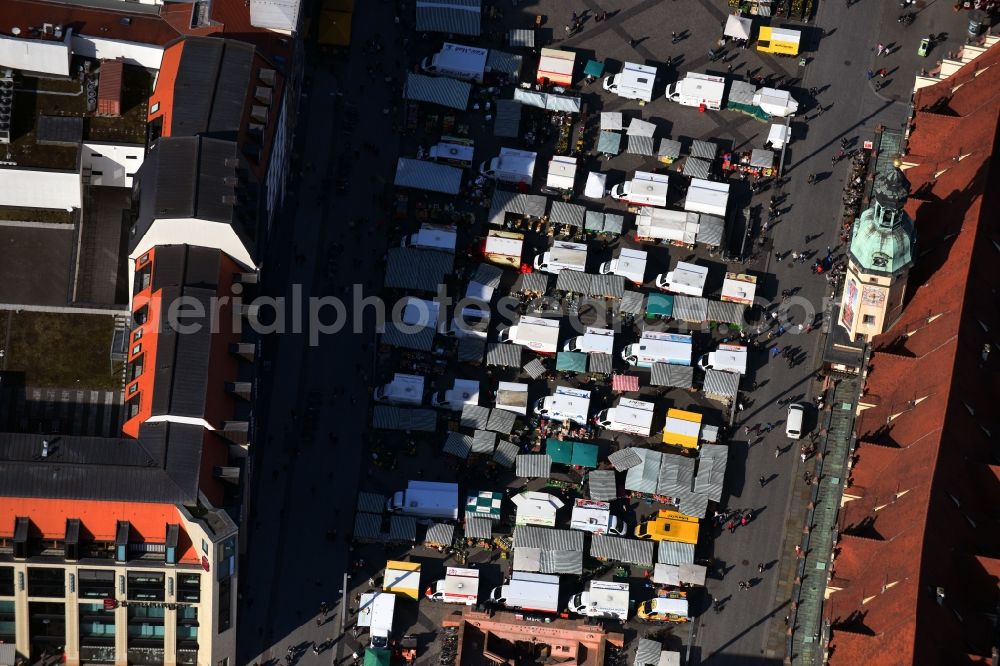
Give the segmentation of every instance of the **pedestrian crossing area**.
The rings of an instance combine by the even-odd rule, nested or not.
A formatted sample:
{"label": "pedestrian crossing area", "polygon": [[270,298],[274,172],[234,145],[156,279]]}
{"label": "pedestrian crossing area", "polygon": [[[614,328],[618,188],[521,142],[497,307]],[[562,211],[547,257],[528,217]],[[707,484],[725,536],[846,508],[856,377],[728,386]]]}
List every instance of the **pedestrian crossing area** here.
{"label": "pedestrian crossing area", "polygon": [[0,424],[6,431],[111,437],[119,436],[124,414],[123,391],[111,391],[59,388],[8,387],[0,389]]}

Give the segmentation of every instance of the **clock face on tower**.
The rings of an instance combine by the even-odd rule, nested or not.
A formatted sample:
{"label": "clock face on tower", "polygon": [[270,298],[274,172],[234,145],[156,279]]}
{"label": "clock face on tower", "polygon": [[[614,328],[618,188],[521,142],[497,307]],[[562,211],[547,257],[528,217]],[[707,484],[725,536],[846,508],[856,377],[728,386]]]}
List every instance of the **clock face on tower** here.
{"label": "clock face on tower", "polygon": [[873,265],[877,267],[884,267],[888,266],[890,258],[887,254],[880,252],[874,252],[872,259]]}
{"label": "clock face on tower", "polygon": [[868,287],[864,287],[862,295],[862,300],[866,305],[875,306],[881,306],[885,301],[886,295],[884,290]]}

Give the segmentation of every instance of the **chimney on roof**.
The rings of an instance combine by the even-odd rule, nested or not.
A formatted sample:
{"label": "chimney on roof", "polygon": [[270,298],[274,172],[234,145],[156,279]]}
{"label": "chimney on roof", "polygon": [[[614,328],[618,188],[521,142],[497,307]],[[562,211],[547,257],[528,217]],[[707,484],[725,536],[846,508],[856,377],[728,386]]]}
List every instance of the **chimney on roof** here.
{"label": "chimney on roof", "polygon": [[49,454],[49,444],[48,440],[42,440],[42,450],[41,455],[43,459],[47,458]]}

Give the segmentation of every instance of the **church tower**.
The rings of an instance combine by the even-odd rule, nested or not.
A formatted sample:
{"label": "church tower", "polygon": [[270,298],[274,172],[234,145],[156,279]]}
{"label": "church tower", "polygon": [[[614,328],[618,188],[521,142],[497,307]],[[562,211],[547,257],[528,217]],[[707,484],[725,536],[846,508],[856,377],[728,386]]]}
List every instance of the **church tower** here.
{"label": "church tower", "polygon": [[910,190],[910,184],[900,169],[898,158],[891,169],[876,179],[872,205],[856,220],[848,254],[848,264],[840,306],[840,323],[847,331],[851,341],[868,340],[890,328],[900,316],[910,268],[913,264],[915,236],[913,223],[903,209]]}

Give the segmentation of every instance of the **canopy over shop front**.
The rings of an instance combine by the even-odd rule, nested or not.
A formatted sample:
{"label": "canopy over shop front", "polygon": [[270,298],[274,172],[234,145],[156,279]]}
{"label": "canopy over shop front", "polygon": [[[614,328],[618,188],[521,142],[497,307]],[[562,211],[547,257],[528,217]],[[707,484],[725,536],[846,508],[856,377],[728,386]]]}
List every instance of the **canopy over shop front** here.
{"label": "canopy over shop front", "polygon": [[392,653],[389,649],[379,648],[366,648],[364,654],[364,666],[390,666]]}
{"label": "canopy over shop front", "polygon": [[485,518],[491,520],[499,521],[501,516],[503,495],[501,492],[487,491],[480,491],[473,494],[468,494],[465,511],[466,520],[473,517]]}
{"label": "canopy over shop front", "polygon": [[545,84],[549,83],[568,87],[572,85],[572,77],[575,64],[576,53],[569,51],[565,51],[557,49],[543,48],[541,52],[536,79],[536,83]]}
{"label": "canopy over shop front", "polygon": [[551,457],[553,462],[563,464],[594,469],[598,466],[598,456],[599,450],[596,445],[587,443],[549,438],[546,442],[546,453]]}
{"label": "canopy over shop front", "polygon": [[417,0],[415,11],[415,28],[417,32],[441,32],[475,36],[480,35],[482,5],[481,0]]}
{"label": "canopy over shop front", "polygon": [[770,127],[767,141],[776,149],[780,149],[787,143],[791,136],[790,125],[772,124]]}
{"label": "canopy over shop front", "polygon": [[513,569],[517,571],[532,571],[555,574],[582,574],[584,540],[584,532],[577,530],[553,529],[542,527],[527,525],[515,528],[513,541],[514,551]]}
{"label": "canopy over shop front", "polygon": [[[598,172],[588,172],[584,193],[584,197],[595,199],[602,199],[606,195],[607,189],[607,174]],[[588,210],[588,215],[591,213]]]}
{"label": "canopy over shop front", "polygon": [[692,563],[677,564],[663,563],[656,563],[652,579],[654,583],[662,585],[677,586],[685,585],[692,586],[704,586],[707,575],[707,570],[705,566]]}
{"label": "canopy over shop front", "polygon": [[469,83],[446,77],[432,77],[410,72],[407,76],[404,89],[404,97],[409,100],[435,104],[462,111],[467,109],[472,87]]}
{"label": "canopy over shop front", "polygon": [[399,157],[394,182],[397,187],[403,187],[430,191],[453,195],[457,195],[461,189],[462,169],[442,164],[421,160]]}
{"label": "canopy over shop front", "polygon": [[749,40],[752,27],[752,23],[751,19],[734,14],[730,14],[727,19],[726,25],[724,31],[724,36],[739,39]]}
{"label": "canopy over shop front", "polygon": [[600,119],[600,128],[602,131],[609,130],[619,131],[623,129],[623,114],[620,112],[601,112]]}
{"label": "canopy over shop front", "polygon": [[605,67],[603,62],[601,61],[590,59],[586,64],[584,70],[585,76],[596,78],[599,78],[603,75]]}
{"label": "canopy over shop front", "polygon": [[674,296],[670,294],[654,293],[647,294],[645,315],[650,318],[659,317],[671,318],[673,316]]}
{"label": "canopy over shop front", "polygon": [[654,542],[628,538],[624,538],[599,534],[595,534],[591,538],[590,556],[599,559],[626,563],[644,567],[652,567],[654,563]]}
{"label": "canopy over shop front", "polygon": [[554,526],[558,509],[562,508],[564,504],[560,499],[551,494],[531,491],[525,491],[512,496],[511,500],[517,507],[516,525],[531,525]]}
{"label": "canopy over shop front", "polygon": [[581,373],[586,372],[587,358],[586,353],[580,352],[557,352],[556,370],[559,372],[568,372]]}
{"label": "canopy over shop front", "polygon": [[639,389],[639,380],[637,376],[633,375],[614,374],[612,377],[612,390],[615,392],[637,392]]}
{"label": "canopy over shop front", "polygon": [[613,156],[618,155],[621,151],[621,146],[622,138],[621,134],[612,131],[602,130],[599,137],[597,151],[600,153]]}

